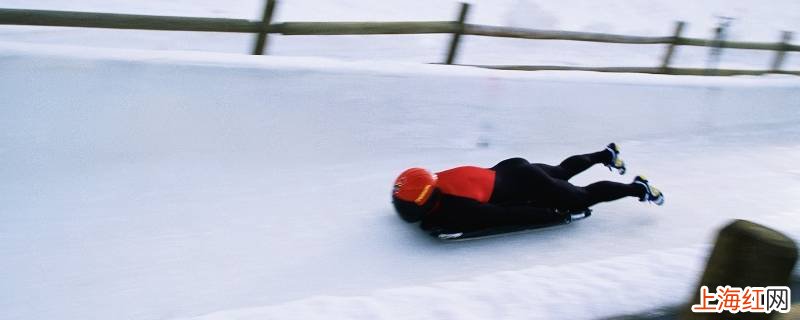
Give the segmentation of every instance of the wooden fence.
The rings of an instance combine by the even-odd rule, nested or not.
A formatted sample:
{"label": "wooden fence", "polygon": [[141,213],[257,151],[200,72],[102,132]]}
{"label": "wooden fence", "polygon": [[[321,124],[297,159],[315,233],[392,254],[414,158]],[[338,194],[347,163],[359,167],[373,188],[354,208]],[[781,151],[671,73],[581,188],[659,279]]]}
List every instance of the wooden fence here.
{"label": "wooden fence", "polygon": [[[622,44],[666,44],[666,50],[659,66],[649,67],[585,67],[563,66],[497,65],[472,65],[478,67],[509,70],[573,70],[691,75],[757,75],[771,73],[800,75],[800,71],[781,70],[787,52],[800,52],[800,46],[790,44],[792,33],[784,31],[778,43],[721,41],[682,37],[685,23],[677,21],[672,36],[650,37],[582,32],[539,30],[471,24],[465,23],[470,5],[462,2],[457,19],[452,21],[402,22],[291,22],[273,23],[272,18],[276,5],[276,0],[267,0],[262,20],[256,21],[240,19],[138,15],[21,9],[0,9],[0,25],[24,25],[177,31],[252,33],[256,35],[252,53],[257,55],[266,54],[268,34],[297,35],[364,35],[387,34],[452,34],[443,64],[454,64],[461,38],[465,35],[524,39],[581,41]],[[670,67],[676,46],[692,46],[775,51],[770,70],[676,68]]]}

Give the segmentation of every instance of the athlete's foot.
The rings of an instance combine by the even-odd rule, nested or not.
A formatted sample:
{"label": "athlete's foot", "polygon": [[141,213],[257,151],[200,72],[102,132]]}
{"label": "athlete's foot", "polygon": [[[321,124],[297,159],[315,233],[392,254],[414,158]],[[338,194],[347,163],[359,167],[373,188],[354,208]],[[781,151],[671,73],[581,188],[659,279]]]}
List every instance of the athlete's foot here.
{"label": "athlete's foot", "polygon": [[636,176],[633,182],[634,184],[638,184],[642,186],[644,190],[643,196],[640,196],[639,200],[643,202],[648,201],[660,206],[664,204],[664,196],[662,192],[658,189],[649,184],[649,182],[644,176],[640,175]]}
{"label": "athlete's foot", "polygon": [[624,175],[626,171],[626,168],[623,160],[619,156],[620,150],[618,146],[614,143],[610,143],[606,148],[606,152],[607,151],[611,153],[611,159],[608,163],[604,163],[605,166],[609,168],[610,171],[614,171],[612,170],[617,169],[620,175]]}

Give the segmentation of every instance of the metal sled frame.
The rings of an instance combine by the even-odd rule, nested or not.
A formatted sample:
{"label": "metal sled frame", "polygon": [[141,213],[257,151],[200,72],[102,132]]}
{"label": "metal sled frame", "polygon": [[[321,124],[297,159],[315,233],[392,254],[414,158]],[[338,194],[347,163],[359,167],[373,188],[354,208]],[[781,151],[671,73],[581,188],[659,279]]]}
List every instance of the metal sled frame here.
{"label": "metal sled frame", "polygon": [[445,232],[437,231],[431,232],[431,236],[435,237],[441,240],[450,241],[470,240],[487,238],[492,237],[524,232],[533,230],[560,226],[569,224],[573,222],[582,220],[591,216],[592,210],[589,209],[588,209],[571,213],[571,218],[561,223],[538,225],[517,225],[492,228],[465,232]]}

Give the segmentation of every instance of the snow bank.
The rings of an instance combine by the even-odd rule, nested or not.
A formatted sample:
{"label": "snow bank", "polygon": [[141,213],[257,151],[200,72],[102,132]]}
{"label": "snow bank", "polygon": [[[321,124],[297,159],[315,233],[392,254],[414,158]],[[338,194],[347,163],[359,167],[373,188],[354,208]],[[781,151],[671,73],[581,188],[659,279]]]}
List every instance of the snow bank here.
{"label": "snow bank", "polygon": [[[558,266],[540,266],[527,269],[499,272],[459,281],[440,282],[425,286],[395,288],[377,291],[368,296],[318,296],[273,306],[220,312],[193,318],[197,320],[240,319],[490,319],[595,319],[652,309],[676,302],[673,293],[690,293],[694,287],[689,281],[673,281],[673,279],[693,279],[702,271],[707,247],[698,247],[650,252],[583,263],[577,263]],[[621,287],[620,283],[630,283],[635,279],[635,287]]]}

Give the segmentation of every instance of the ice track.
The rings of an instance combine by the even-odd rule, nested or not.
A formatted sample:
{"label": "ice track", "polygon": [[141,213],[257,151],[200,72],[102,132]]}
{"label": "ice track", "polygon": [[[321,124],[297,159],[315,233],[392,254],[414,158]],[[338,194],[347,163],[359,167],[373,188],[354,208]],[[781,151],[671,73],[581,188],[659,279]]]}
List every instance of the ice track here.
{"label": "ice track", "polygon": [[[745,218],[772,226],[796,238],[800,235],[800,138],[800,81],[793,77],[731,78],[726,79],[573,73],[520,73],[406,64],[341,62],[319,59],[243,57],[239,55],[102,50],[50,51],[47,47],[1,44],[0,59],[0,243],[0,306],[2,319],[332,319],[483,319],[488,318],[589,319],[686,301],[716,229],[732,218]],[[635,174],[644,173],[667,195],[667,205],[659,208],[630,200],[597,206],[591,219],[562,228],[463,243],[439,243],[393,216],[388,195],[395,174],[409,165],[425,166],[435,170],[463,164],[490,166],[506,157],[519,156],[554,163],[571,154],[596,150],[611,140],[620,143],[630,174],[621,178],[598,166],[575,180],[578,185],[602,178],[628,182]]]}

